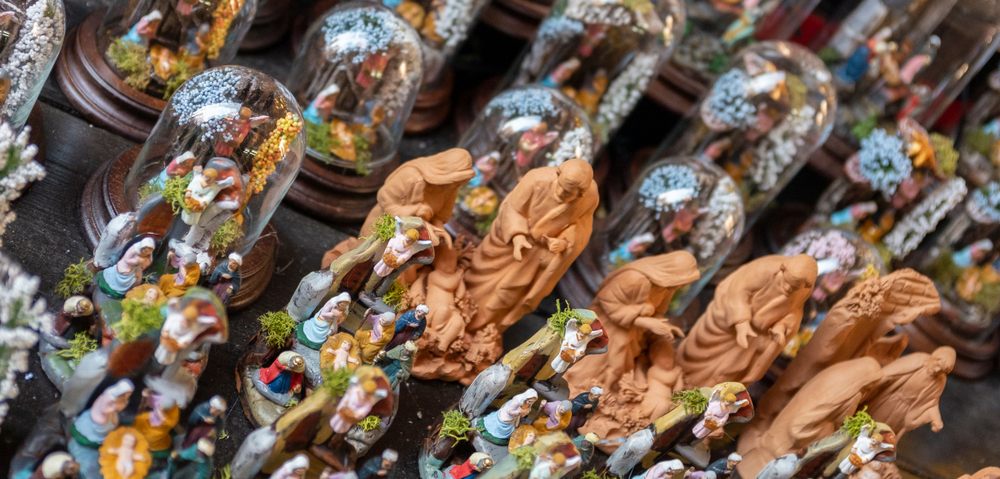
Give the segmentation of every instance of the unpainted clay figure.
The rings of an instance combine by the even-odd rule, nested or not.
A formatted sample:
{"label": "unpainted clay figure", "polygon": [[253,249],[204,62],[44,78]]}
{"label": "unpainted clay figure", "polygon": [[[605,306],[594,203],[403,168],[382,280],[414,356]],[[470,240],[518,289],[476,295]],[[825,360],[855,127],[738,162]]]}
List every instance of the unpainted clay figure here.
{"label": "unpainted clay figure", "polygon": [[108,437],[100,449],[100,460],[102,476],[106,479],[141,479],[145,477],[152,463],[152,459],[149,453],[148,445],[145,440],[135,429],[125,427],[114,430]]}
{"label": "unpainted clay figure", "polygon": [[572,403],[569,401],[556,401],[548,402],[543,400],[540,407],[542,414],[532,425],[539,433],[543,435],[564,430],[568,426],[572,416]]}
{"label": "unpainted clay figure", "polygon": [[738,467],[740,477],[754,477],[773,459],[799,451],[816,441],[833,433],[841,426],[846,418],[854,414],[865,395],[880,383],[883,377],[881,366],[875,359],[864,357],[838,363],[824,370],[808,381],[782,410],[759,438],[750,439],[742,434],[739,438],[738,451],[744,459]]}
{"label": "unpainted clay figure", "polygon": [[871,424],[866,424],[861,427],[860,434],[852,446],[850,455],[841,462],[838,467],[842,473],[849,476],[857,471],[866,464],[870,462],[880,453],[889,450],[894,449],[895,445],[888,443],[884,443],[882,435],[877,433],[871,434]]}
{"label": "unpainted clay figure", "polygon": [[677,363],[684,372],[685,381],[688,386],[707,387],[727,381],[749,384],[760,380],[800,325],[804,304],[812,292],[817,274],[817,263],[812,257],[803,254],[790,258],[778,255],[765,256],[746,264],[724,279],[716,289],[714,298],[677,350]]}
{"label": "unpainted clay figure", "polygon": [[967,474],[960,477],[957,479],[1000,479],[1000,467],[989,467],[982,469],[971,475]]}
{"label": "unpainted clay figure", "polygon": [[569,367],[575,363],[585,355],[587,347],[590,341],[599,337],[603,334],[603,329],[593,330],[589,324],[579,324],[575,319],[571,319],[566,323],[565,337],[560,347],[560,352],[558,356],[552,360],[551,367],[558,373],[564,373]]}
{"label": "unpainted clay figure", "polygon": [[319,349],[331,334],[336,334],[339,326],[347,316],[347,311],[352,301],[349,293],[343,292],[328,300],[314,316],[302,323],[299,341],[311,349]]}
{"label": "unpainted clay figure", "polygon": [[[589,308],[596,313],[609,339],[608,354],[585,357],[564,376],[573,391],[587,391],[598,385],[609,398],[615,398],[594,414],[583,431],[594,431],[602,437],[626,437],[669,410],[669,402],[660,399],[672,396],[674,390],[682,389],[681,372],[674,362],[673,340],[675,336],[682,336],[681,330],[664,318],[674,293],[699,278],[696,260],[689,252],[679,251],[666,254],[642,258],[621,267],[606,277]],[[635,406],[617,407],[629,403],[620,393],[624,384],[633,384],[646,390],[646,395],[634,396]],[[630,425],[625,427],[622,421],[615,419],[615,414],[628,416]]]}
{"label": "unpainted clay figure", "polygon": [[98,279],[98,285],[103,292],[117,299],[122,299],[134,285],[141,284],[144,270],[152,264],[152,253],[156,245],[152,238],[144,238],[129,247],[118,261],[113,265],[103,270]]}
{"label": "unpainted clay figure", "polygon": [[[451,217],[459,189],[474,176],[471,156],[463,149],[452,149],[435,155],[412,160],[403,164],[387,177],[377,196],[378,203],[369,214],[361,229],[362,235],[367,235],[382,214],[387,213],[395,217],[418,216],[426,222],[431,241],[436,246],[443,240],[450,246],[451,237],[443,228]],[[324,269],[336,258],[361,244],[355,237],[342,242],[324,255],[323,264]]]}
{"label": "unpainted clay figure", "polygon": [[355,374],[351,379],[346,392],[337,405],[334,416],[329,420],[329,425],[336,434],[345,434],[352,427],[367,416],[376,403],[387,397],[389,393],[388,389],[380,388],[376,380],[368,375]]}
{"label": "unpainted clay figure", "polygon": [[522,419],[529,414],[534,403],[539,396],[534,389],[527,389],[526,391],[515,396],[504,404],[500,409],[489,414],[478,422],[484,439],[499,445],[508,445],[509,440]]}
{"label": "unpainted clay figure", "polygon": [[275,471],[269,477],[269,479],[304,479],[309,468],[310,464],[309,457],[305,454],[298,454],[284,463]]}
{"label": "unpainted clay figure", "polygon": [[944,427],[939,406],[939,400],[946,384],[947,376],[953,369],[956,358],[956,350],[943,345],[930,354],[924,353],[913,353],[896,360],[882,369],[884,376],[881,381],[864,400],[870,415],[892,428],[898,440],[908,431],[929,423],[934,433],[939,431]]}
{"label": "unpainted clay figure", "polygon": [[795,358],[759,402],[754,422],[742,433],[756,435],[763,431],[759,427],[767,424],[801,388],[803,384],[824,369],[839,362],[865,356],[872,357],[885,365],[898,358],[906,345],[906,335],[885,336],[898,326],[908,324],[921,315],[936,313],[940,308],[938,293],[932,281],[910,269],[902,269],[881,277],[870,278],[854,286],[847,295],[833,306],[805,346],[801,348]]}

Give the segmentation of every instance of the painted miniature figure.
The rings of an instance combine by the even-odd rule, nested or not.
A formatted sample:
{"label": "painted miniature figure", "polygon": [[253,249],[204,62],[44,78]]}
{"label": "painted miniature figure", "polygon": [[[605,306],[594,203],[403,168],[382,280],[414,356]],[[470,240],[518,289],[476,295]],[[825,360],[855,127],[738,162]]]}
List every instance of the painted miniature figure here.
{"label": "painted miniature figure", "polygon": [[214,473],[214,462],[213,458],[215,451],[214,441],[202,438],[193,446],[181,450],[171,455],[166,476],[172,479],[210,479]]}
{"label": "painted miniature figure", "polygon": [[711,472],[715,474],[716,479],[729,479],[742,460],[740,454],[734,452],[729,454],[726,458],[720,459],[712,463],[706,468],[705,473]]}
{"label": "painted miniature figure", "polygon": [[219,319],[211,306],[200,311],[194,303],[182,307],[182,301],[176,297],[168,300],[166,308],[166,316],[160,334],[160,342],[154,353],[155,359],[164,365],[169,365],[174,362],[181,351],[194,345],[202,335],[218,329]]}
{"label": "painted miniature figure", "polygon": [[353,370],[361,365],[360,354],[360,350],[357,345],[352,336],[347,333],[340,333],[331,336],[324,344],[320,358],[322,368],[330,367],[333,372],[346,367]]}
{"label": "painted miniature figure", "polygon": [[542,400],[540,408],[543,415],[532,424],[535,429],[542,435],[564,430],[568,426],[572,416],[572,403],[569,401],[555,401],[549,402]]}
{"label": "painted miniature figure", "polygon": [[147,237],[131,245],[114,265],[104,269],[98,277],[98,285],[103,292],[117,299],[122,299],[133,286],[141,284],[144,270],[152,264],[152,253],[156,244],[153,239]]}
{"label": "painted miniature figure", "polygon": [[242,274],[240,270],[243,262],[243,257],[239,254],[234,252],[229,254],[227,260],[219,264],[215,269],[209,279],[208,283],[212,292],[226,305],[231,298],[238,294],[242,280]]}
{"label": "painted miniature figure", "polygon": [[225,429],[225,417],[227,406],[226,400],[220,396],[213,396],[210,400],[195,407],[188,419],[188,428],[185,436],[181,443],[182,449],[186,449],[197,444],[202,439],[216,440]]}
{"label": "painted miniature figure", "polygon": [[310,465],[309,457],[305,454],[299,454],[284,463],[273,473],[269,477],[269,479],[305,479],[307,473]]}
{"label": "painted miniature figure", "polygon": [[158,29],[163,18],[162,13],[158,10],[154,10],[141,18],[130,30],[123,38],[123,41],[149,49],[149,40],[156,35]]}
{"label": "painted miniature figure", "polygon": [[57,316],[54,325],[54,330],[63,338],[67,340],[72,340],[77,333],[86,333],[93,336],[95,332],[95,327],[94,306],[90,299],[84,296],[71,296],[64,302],[61,310]]}
{"label": "painted miniature figure", "polygon": [[[183,296],[191,287],[196,286],[200,278],[200,266],[195,255],[191,253],[187,253],[181,259],[181,264],[179,270],[173,275],[165,274],[160,277],[158,285],[161,291],[169,298],[177,298]],[[170,251],[167,257],[176,257],[175,251]]]}
{"label": "painted miniature figure", "polygon": [[390,351],[403,344],[409,341],[418,341],[425,331],[427,322],[426,317],[430,310],[426,304],[421,304],[416,306],[413,310],[408,311],[398,317],[395,325],[393,339],[386,345],[385,350]]}
{"label": "painted miniature figure", "polygon": [[884,451],[894,449],[894,444],[883,443],[883,439],[882,435],[877,433],[871,435],[871,424],[866,424],[861,427],[860,434],[852,446],[850,455],[841,462],[838,467],[843,474],[849,476],[874,459],[879,454]]}
{"label": "painted miniature figure", "polygon": [[193,169],[193,177],[186,190],[184,196],[185,206],[182,210],[181,217],[184,223],[188,225],[194,225],[198,224],[202,214],[208,206],[223,189],[233,186],[236,182],[234,178],[227,178],[219,180],[219,171],[213,168],[204,168],[196,165]]}
{"label": "painted miniature figure", "polygon": [[71,439],[68,446],[69,453],[80,463],[82,476],[86,478],[95,477],[100,477],[97,450],[104,442],[107,437],[118,427],[119,415],[125,408],[134,389],[133,383],[127,379],[122,379],[106,389],[95,399],[91,407],[80,413],[73,422],[71,429]]}
{"label": "painted miniature figure", "polygon": [[141,413],[135,417],[133,427],[141,434],[148,444],[150,452],[156,458],[161,458],[169,456],[172,445],[172,430],[179,422],[180,411],[175,398],[168,395],[155,392],[147,388],[142,393],[144,403],[148,410]]}
{"label": "painted miniature figure", "polygon": [[714,439],[720,439],[724,434],[724,427],[731,413],[738,411],[742,407],[750,403],[748,399],[738,400],[734,394],[727,394],[723,397],[717,394],[713,394],[704,413],[703,419],[696,424],[692,430],[696,438],[701,439],[705,438]]}
{"label": "painted miniature figure", "polygon": [[529,479],[549,479],[556,474],[561,469],[567,466],[567,460],[564,454],[558,452],[550,455],[545,454],[538,456],[533,466],[529,475]]}
{"label": "painted miniature figure", "polygon": [[186,151],[180,155],[174,157],[160,173],[156,179],[156,184],[160,189],[164,188],[168,179],[175,178],[182,178],[192,171],[196,162],[196,158],[192,151]]}
{"label": "painted miniature figure", "polygon": [[332,83],[322,90],[303,113],[303,117],[307,120],[313,123],[320,124],[327,122],[332,111],[334,110],[336,102],[341,90],[337,84]]}
{"label": "painted miniature figure", "polygon": [[394,334],[394,328],[395,314],[391,312],[387,312],[375,315],[370,308],[365,315],[365,323],[371,325],[371,329],[359,329],[355,334],[355,339],[361,351],[361,359],[364,364],[372,364],[379,352],[381,352],[383,347],[390,342]]}
{"label": "painted miniature figure", "polygon": [[674,475],[680,473],[686,469],[679,459],[673,459],[671,460],[663,461],[656,464],[641,475],[638,476],[638,479],[672,479]]}
{"label": "painted miniature figure", "polygon": [[956,358],[955,349],[943,345],[930,354],[924,353],[914,353],[906,355],[883,368],[884,379],[874,388],[864,402],[869,408],[869,415],[888,425],[895,433],[897,440],[907,432],[929,423],[933,432],[939,431],[944,427],[938,403],[945,386],[948,374],[952,371]]}
{"label": "painted miniature figure", "polygon": [[67,453],[59,451],[47,455],[42,462],[28,479],[72,479],[76,478],[80,470],[80,465]]}
{"label": "painted miniature figure", "polygon": [[579,452],[582,462],[582,466],[588,465],[593,456],[596,446],[600,440],[599,436],[593,432],[578,436],[573,439],[573,443]]}
{"label": "painted miniature figure", "polygon": [[383,369],[390,382],[391,387],[394,388],[400,383],[407,380],[410,376],[417,347],[416,343],[412,341],[407,341],[401,345],[389,350],[382,359],[376,362],[376,365]]}
{"label": "painted miniature figure", "polygon": [[397,233],[388,243],[381,259],[374,267],[375,273],[381,277],[386,277],[403,264],[416,252],[415,244],[419,238],[419,234],[416,230],[410,229],[401,234]]}
{"label": "painted miniature figure", "polygon": [[344,434],[358,422],[367,416],[376,403],[387,397],[391,393],[385,389],[379,387],[375,379],[371,378],[362,378],[357,373],[351,378],[349,386],[336,407],[335,413],[328,423],[336,434]]}
{"label": "painted miniature figure", "polygon": [[594,386],[588,392],[582,393],[573,398],[572,403],[572,417],[570,422],[565,431],[569,436],[574,437],[579,435],[578,429],[586,425],[587,421],[591,418],[598,407],[601,397],[604,393],[603,389],[598,386]]}
{"label": "painted miniature figure", "polygon": [[392,449],[385,449],[380,456],[369,459],[359,471],[358,475],[358,479],[392,479],[395,475],[398,458],[398,453]]}
{"label": "painted miniature figure", "polygon": [[518,149],[515,156],[517,165],[521,167],[527,167],[533,164],[534,158],[538,151],[555,141],[559,136],[559,131],[548,131],[548,126],[546,122],[542,121],[522,133],[518,141]]}
{"label": "painted miniature figure", "polygon": [[482,452],[475,452],[464,463],[452,467],[446,471],[446,475],[452,479],[474,479],[480,474],[490,469],[494,466],[494,461],[490,455]]}
{"label": "painted miniature figure", "polygon": [[219,136],[220,140],[216,144],[214,148],[216,153],[222,157],[231,157],[235,148],[239,147],[252,129],[266,122],[270,118],[266,115],[253,117],[253,111],[248,107],[244,106],[239,109],[238,118],[229,118],[228,122]]}
{"label": "painted miniature figure", "polygon": [[561,345],[560,353],[551,363],[551,367],[558,373],[564,373],[573,364],[582,358],[585,354],[588,344],[590,341],[603,335],[603,329],[593,330],[589,324],[578,324],[575,319],[571,319],[566,323],[565,338]]}
{"label": "painted miniature figure", "polygon": [[347,316],[347,312],[352,300],[349,293],[343,292],[332,298],[311,318],[301,323],[297,328],[298,340],[308,348],[319,350],[328,337],[336,333],[339,326]]}
{"label": "painted miniature figure", "polygon": [[475,188],[481,186],[485,186],[494,176],[498,168],[501,155],[498,151],[494,151],[482,156],[475,161],[474,166],[475,175],[468,183],[468,187]]}
{"label": "painted miniature figure", "polygon": [[508,447],[508,452],[512,452],[517,449],[523,446],[531,446],[538,439],[539,431],[529,424],[522,424],[515,429],[509,440]]}
{"label": "painted miniature figure", "polygon": [[302,391],[302,378],[305,367],[305,362],[302,356],[292,351],[284,351],[276,358],[268,368],[263,368],[259,370],[259,375],[260,381],[264,383],[271,392],[280,395],[284,395],[290,393],[294,395]]}
{"label": "painted miniature figure", "polygon": [[100,449],[100,463],[102,476],[107,479],[141,479],[145,477],[152,463],[152,459],[149,453],[148,445],[143,437],[134,428],[122,427],[109,434]]}
{"label": "painted miniature figure", "polygon": [[631,239],[609,253],[608,258],[609,263],[616,269],[624,265],[632,262],[641,257],[645,252],[649,246],[655,242],[655,238],[652,233],[646,232]]}
{"label": "painted miniature figure", "polygon": [[683,370],[686,383],[695,386],[709,386],[728,381],[749,384],[760,380],[792,335],[798,331],[804,304],[812,292],[817,274],[816,260],[805,254],[790,258],[776,255],[763,257],[746,264],[722,281],[717,288],[712,302],[677,350],[677,363]]}
{"label": "painted miniature figure", "polygon": [[538,393],[533,389],[529,389],[515,396],[504,404],[501,408],[491,413],[481,420],[479,425],[485,439],[499,445],[507,445],[512,435],[522,419],[530,413],[532,406],[538,398]]}

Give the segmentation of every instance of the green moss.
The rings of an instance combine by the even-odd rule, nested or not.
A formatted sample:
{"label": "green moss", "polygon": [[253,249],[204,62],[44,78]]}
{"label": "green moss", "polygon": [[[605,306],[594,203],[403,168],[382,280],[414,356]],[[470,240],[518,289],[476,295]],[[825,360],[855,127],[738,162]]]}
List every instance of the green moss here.
{"label": "green moss", "polygon": [[878,117],[878,113],[873,113],[868,117],[853,126],[850,131],[852,135],[859,141],[864,139],[871,135],[877,125]]}
{"label": "green moss", "polygon": [[397,313],[409,308],[408,297],[409,292],[407,284],[400,282],[397,278],[390,286],[387,292],[382,297],[382,301],[388,306],[393,307]]}
{"label": "green moss", "polygon": [[231,464],[226,464],[225,466],[217,470],[213,475],[213,479],[231,479],[232,476],[231,471]]}
{"label": "green moss", "polygon": [[476,430],[471,425],[470,420],[457,409],[445,412],[443,421],[438,438],[451,437],[457,441],[452,447],[459,442],[464,441],[468,439],[467,433]]}
{"label": "green moss", "polygon": [[97,349],[97,341],[93,339],[86,333],[81,332],[75,334],[74,339],[69,340],[70,348],[58,352],[57,355],[65,359],[78,363],[83,357]]}
{"label": "green moss", "polygon": [[730,56],[723,53],[719,53],[714,56],[710,61],[708,67],[708,71],[713,74],[721,74],[725,68],[729,63]]}
{"label": "green moss", "polygon": [[146,306],[140,299],[126,299],[121,303],[123,310],[122,320],[113,325],[112,328],[115,332],[115,338],[119,339],[122,343],[129,343],[138,339],[150,331],[154,331],[159,330],[164,321],[160,308],[156,306]]}
{"label": "green moss", "polygon": [[475,226],[477,231],[480,235],[485,236],[490,232],[493,223],[498,215],[498,208],[489,214],[479,219],[475,222]]}
{"label": "green moss", "polygon": [[952,288],[961,275],[962,269],[953,262],[952,257],[952,252],[949,250],[942,250],[934,261],[927,267],[927,274],[929,275],[948,289]]}
{"label": "green moss", "polygon": [[690,414],[700,414],[706,410],[709,400],[709,398],[702,393],[698,388],[675,392],[672,397],[672,403],[680,403],[684,407],[686,412]]}
{"label": "green moss", "polygon": [[171,204],[173,211],[175,215],[187,210],[189,210],[185,203],[185,195],[188,186],[194,174],[190,173],[181,178],[173,177],[169,178],[165,181],[165,185],[161,194],[165,200]]}
{"label": "green moss", "polygon": [[305,122],[307,145],[314,150],[325,155],[329,155],[331,151],[330,124],[325,122],[321,123],[316,123],[306,120]]}
{"label": "green moss", "polygon": [[611,475],[607,472],[598,473],[596,469],[592,469],[585,472],[581,477],[581,479],[611,479],[616,476]]}
{"label": "green moss", "polygon": [[361,135],[354,135],[352,140],[355,150],[355,170],[357,174],[364,176],[370,175],[370,171],[368,167],[372,157],[371,150],[371,143]]}
{"label": "green moss", "polygon": [[983,283],[981,290],[976,295],[974,298],[974,302],[984,307],[991,314],[993,314],[1000,310],[1000,283]]}
{"label": "green moss", "polygon": [[808,88],[801,79],[797,76],[786,72],[786,86],[789,96],[789,104],[792,109],[798,109],[803,107],[806,103],[808,92]]}
{"label": "green moss", "polygon": [[231,218],[217,229],[210,242],[210,252],[214,257],[218,257],[224,254],[238,241],[243,238],[244,233],[239,222],[235,218]]}
{"label": "green moss", "polygon": [[518,470],[530,470],[534,465],[535,459],[537,456],[537,451],[533,446],[525,445],[516,449],[511,453],[517,461],[518,465]]}
{"label": "green moss", "polygon": [[935,154],[939,169],[945,174],[951,176],[956,171],[959,154],[954,148],[954,144],[951,139],[943,135],[936,133],[930,133],[930,141]]}
{"label": "green moss", "polygon": [[964,139],[966,144],[970,149],[979,153],[988,158],[992,156],[993,147],[997,138],[993,135],[980,129],[970,129],[965,135]]}
{"label": "green moss", "polygon": [[153,72],[153,67],[148,58],[146,49],[139,45],[126,41],[122,38],[117,38],[111,44],[107,52],[108,58],[112,64],[126,74],[124,81],[132,87],[138,90],[143,90],[149,85]]}
{"label": "green moss", "polygon": [[258,320],[261,324],[261,331],[265,334],[267,346],[275,349],[283,347],[294,330],[296,325],[295,320],[285,311],[268,312],[260,316]]}
{"label": "green moss", "polygon": [[[385,242],[389,241],[394,236],[396,228],[396,224],[394,216],[388,213],[383,212],[371,227],[370,232],[378,237],[380,241]],[[359,239],[363,241],[369,238],[371,236],[363,236]]]}
{"label": "green moss", "polygon": [[68,266],[64,271],[64,278],[60,280],[55,289],[55,293],[62,298],[66,299],[74,295],[79,294],[84,292],[87,286],[91,284],[94,278],[94,273],[91,271],[89,263],[86,259],[82,258],[79,263]]}
{"label": "green moss", "polygon": [[840,62],[842,58],[838,51],[831,47],[825,47],[817,52],[817,56],[828,66],[834,63]]}
{"label": "green moss", "polygon": [[566,309],[562,310],[561,302],[557,298],[557,312],[548,319],[548,325],[553,329],[558,332],[561,337],[565,337],[565,331],[566,325],[570,319],[575,319],[579,321],[581,318],[580,314],[575,310],[569,307],[569,303],[566,301]]}
{"label": "green moss", "polygon": [[322,370],[323,383],[319,387],[324,388],[331,396],[338,397],[342,397],[345,393],[349,385],[350,379],[354,373],[347,368],[342,368],[336,371],[332,371],[332,369],[328,368]]}
{"label": "green moss", "polygon": [[381,424],[381,420],[379,416],[369,415],[357,424],[365,431],[368,432],[377,429]]}
{"label": "green moss", "polygon": [[845,420],[841,430],[848,432],[851,436],[856,438],[860,435],[862,426],[868,425],[874,428],[875,422],[870,415],[866,411],[868,406],[865,406],[862,410],[858,411],[852,416],[849,417]]}
{"label": "green moss", "polygon": [[143,203],[147,197],[155,193],[163,193],[163,188],[155,181],[151,181],[147,183],[140,186],[138,191],[139,197],[139,204]]}
{"label": "green moss", "polygon": [[173,94],[185,81],[191,77],[193,72],[188,63],[188,56],[185,52],[180,58],[178,58],[174,66],[175,72],[166,82],[162,98],[167,101]]}
{"label": "green moss", "polygon": [[289,399],[289,400],[284,406],[286,409],[291,408],[295,406],[299,403],[299,399],[292,397],[294,398]]}

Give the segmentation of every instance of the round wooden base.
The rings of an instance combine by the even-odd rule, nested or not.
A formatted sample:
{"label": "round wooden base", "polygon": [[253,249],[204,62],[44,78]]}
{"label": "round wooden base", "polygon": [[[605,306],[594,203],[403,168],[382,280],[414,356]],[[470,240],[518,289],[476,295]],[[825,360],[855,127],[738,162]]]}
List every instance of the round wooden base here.
{"label": "round wooden base", "polygon": [[554,3],[554,0],[493,0],[485,8],[480,16],[481,21],[494,28],[511,36],[524,40],[532,40],[542,20],[547,17]]}
{"label": "round wooden base", "polygon": [[454,84],[454,71],[450,66],[443,73],[440,81],[437,86],[426,90],[422,89],[415,101],[413,108],[403,131],[407,134],[422,134],[430,131],[441,125],[447,117],[451,109],[451,96]]}
{"label": "round wooden base", "polygon": [[145,141],[166,105],[165,101],[134,89],[117,76],[98,50],[96,39],[96,33],[107,9],[99,9],[87,16],[79,26],[69,32],[62,51],[55,66],[55,71],[59,85],[69,101],[90,121],[96,125],[137,142]]}
{"label": "round wooden base", "polygon": [[271,46],[279,42],[291,28],[294,16],[293,11],[294,5],[291,0],[268,0],[256,12],[252,25],[240,45],[238,51],[242,53],[258,51]]}
{"label": "round wooden base", "polygon": [[[101,166],[87,181],[81,201],[81,213],[82,229],[92,248],[96,246],[107,223],[117,215],[129,210],[125,200],[124,181],[126,175],[136,159],[143,145],[138,145]],[[265,228],[251,252],[243,257],[241,289],[229,302],[228,309],[233,311],[246,307],[261,295],[273,275],[277,243],[277,233],[269,223]]]}
{"label": "round wooden base", "polygon": [[300,172],[286,196],[286,201],[316,217],[335,222],[356,222],[364,220],[377,202],[377,193],[387,177],[400,164],[398,154],[387,164],[379,167],[377,171],[367,176],[358,175],[352,170],[331,165],[309,156],[304,159]]}
{"label": "round wooden base", "polygon": [[647,88],[646,95],[666,108],[678,114],[685,114],[707,90],[708,83],[694,75],[688,70],[670,61],[663,63],[658,73],[652,80]]}
{"label": "round wooden base", "polygon": [[460,97],[455,109],[455,114],[454,116],[456,129],[459,135],[463,135],[475,119],[479,112],[482,111],[492,98],[503,78],[499,76],[488,78],[474,88],[463,92]]}

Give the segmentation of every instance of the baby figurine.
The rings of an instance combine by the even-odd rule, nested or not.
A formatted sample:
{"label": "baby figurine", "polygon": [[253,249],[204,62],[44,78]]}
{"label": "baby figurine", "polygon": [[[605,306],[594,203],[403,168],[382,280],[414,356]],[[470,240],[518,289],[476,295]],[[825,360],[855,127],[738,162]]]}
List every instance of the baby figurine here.
{"label": "baby figurine", "polygon": [[325,349],[324,352],[333,356],[332,366],[333,372],[353,364],[353,369],[361,365],[360,360],[351,355],[351,349],[353,345],[351,341],[346,338],[340,342],[336,349],[330,348]]}
{"label": "baby figurine", "polygon": [[127,427],[122,427],[110,434],[105,443],[100,449],[100,455],[101,473],[105,479],[140,479],[145,477],[153,460],[148,451],[148,445],[143,437],[134,429]]}

